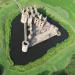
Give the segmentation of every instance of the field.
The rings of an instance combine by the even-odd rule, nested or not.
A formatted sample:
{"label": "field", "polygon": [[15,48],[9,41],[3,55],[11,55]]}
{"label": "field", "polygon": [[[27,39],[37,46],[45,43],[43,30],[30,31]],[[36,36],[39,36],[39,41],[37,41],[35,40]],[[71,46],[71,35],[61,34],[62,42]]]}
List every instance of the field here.
{"label": "field", "polygon": [[47,10],[46,11],[50,16],[50,17],[59,22],[62,26],[64,28],[68,31],[69,35],[68,39],[67,39],[61,43],[58,43],[56,46],[56,47],[51,48],[44,56],[39,59],[24,66],[22,65],[19,66],[17,65],[14,66],[13,63],[10,58],[9,52],[10,48],[9,47],[9,43],[11,31],[11,22],[19,13],[18,9],[14,1],[0,0],[0,65],[3,67],[0,67],[0,68],[2,75],[18,75],[16,74],[21,75],[52,75],[52,73],[57,71],[62,70],[70,63],[72,56],[75,52],[75,37],[74,39],[75,35],[75,13],[74,15],[75,11],[74,7],[75,5],[75,1],[73,0],[35,0],[37,1],[31,0],[19,0],[19,4],[20,3],[22,7],[25,6],[32,5],[34,4],[38,6],[39,7],[43,7]]}
{"label": "field", "polygon": [[68,75],[74,75],[75,73],[75,53],[72,57],[70,64],[65,68],[65,73],[66,71]]}

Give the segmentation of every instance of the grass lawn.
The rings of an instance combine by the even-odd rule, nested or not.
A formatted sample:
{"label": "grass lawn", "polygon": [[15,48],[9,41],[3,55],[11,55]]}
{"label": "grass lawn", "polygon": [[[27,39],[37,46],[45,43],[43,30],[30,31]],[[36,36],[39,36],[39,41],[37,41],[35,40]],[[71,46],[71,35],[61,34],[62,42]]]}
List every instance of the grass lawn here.
{"label": "grass lawn", "polygon": [[14,66],[13,63],[10,58],[9,53],[9,45],[11,26],[11,22],[15,16],[17,16],[19,13],[18,9],[14,2],[15,1],[11,1],[7,4],[4,4],[8,2],[4,2],[7,0],[3,0],[1,1],[0,2],[0,7],[1,5],[0,12],[0,64],[4,67],[3,74],[4,75],[50,75],[55,71],[64,69],[69,63],[73,54],[75,53],[75,37],[74,39],[75,35],[75,14],[74,16],[75,11],[74,7],[75,5],[75,1],[73,0],[62,0],[64,1],[60,0],[35,0],[37,1],[31,0],[19,0],[19,2],[20,2],[22,6],[26,6],[35,4],[36,5],[39,7],[43,7],[47,10],[46,11],[50,16],[52,18],[57,21],[67,30],[69,34],[69,38],[65,40],[65,41],[61,43],[56,45],[56,47],[50,49],[42,58],[35,61],[24,66],[17,66],[19,65]]}
{"label": "grass lawn", "polygon": [[65,68],[65,72],[66,71],[68,75],[74,75],[75,73],[75,54],[74,54],[69,65]]}

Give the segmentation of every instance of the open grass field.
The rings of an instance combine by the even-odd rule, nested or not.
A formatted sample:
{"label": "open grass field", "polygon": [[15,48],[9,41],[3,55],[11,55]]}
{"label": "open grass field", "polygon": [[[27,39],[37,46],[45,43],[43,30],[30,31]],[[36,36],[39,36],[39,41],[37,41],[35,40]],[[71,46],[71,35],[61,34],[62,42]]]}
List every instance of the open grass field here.
{"label": "open grass field", "polygon": [[74,15],[75,11],[75,0],[34,0],[36,1],[32,0],[19,0],[19,3],[21,3],[22,7],[25,6],[32,5],[34,4],[38,6],[39,7],[43,7],[47,10],[46,11],[50,16],[50,17],[59,22],[62,26],[62,27],[66,29],[69,34],[69,35],[68,39],[67,39],[62,42],[57,44],[56,47],[54,47],[49,50],[48,51],[44,56],[39,59],[24,66],[20,65],[21,66],[17,65],[14,66],[13,63],[10,58],[9,52],[10,48],[9,46],[9,42],[11,35],[10,37],[11,31],[10,33],[11,29],[11,22],[19,13],[18,9],[14,1],[12,0],[13,1],[4,0],[0,0],[0,65],[3,66],[3,70],[1,67],[2,73],[2,75],[52,75],[53,72],[64,69],[69,63],[73,54],[75,53],[75,13]]}
{"label": "open grass field", "polygon": [[72,57],[70,64],[65,68],[65,72],[66,71],[68,75],[74,75],[75,73],[75,53]]}

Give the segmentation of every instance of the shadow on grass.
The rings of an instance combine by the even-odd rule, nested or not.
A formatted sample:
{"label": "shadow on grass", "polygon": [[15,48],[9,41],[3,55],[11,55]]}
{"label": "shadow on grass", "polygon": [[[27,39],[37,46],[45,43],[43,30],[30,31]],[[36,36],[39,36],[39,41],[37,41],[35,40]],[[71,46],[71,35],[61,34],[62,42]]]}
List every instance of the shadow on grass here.
{"label": "shadow on grass", "polygon": [[[15,65],[24,65],[29,63],[30,62],[36,61],[35,60],[40,58],[45,54],[46,54],[47,51],[51,48],[56,46],[56,44],[61,42],[68,38],[68,36],[69,36],[67,32],[59,23],[55,21],[51,18],[48,17],[48,21],[58,27],[60,32],[61,32],[61,36],[57,37],[59,36],[55,36],[45,41],[30,48],[29,48],[27,53],[23,53],[21,50],[21,48],[22,44],[21,44],[24,39],[24,25],[20,22],[21,16],[21,14],[20,14],[12,21],[11,26],[12,24],[11,31],[10,46],[10,56]],[[38,9],[41,14],[42,12],[44,16],[46,16],[45,13],[46,15],[46,11],[41,8],[39,9]],[[40,11],[41,9],[41,13]]]}
{"label": "shadow on grass", "polygon": [[4,71],[4,67],[0,64],[0,75],[2,75]]}
{"label": "shadow on grass", "polygon": [[53,72],[52,75],[69,75],[64,71],[66,70],[60,70],[62,71]]}
{"label": "shadow on grass", "polygon": [[65,70],[68,74],[69,75],[75,75],[75,54],[73,54],[70,62],[65,69]]}
{"label": "shadow on grass", "polygon": [[49,72],[51,72],[47,70],[45,71],[44,71],[38,74],[39,75],[49,75]]}

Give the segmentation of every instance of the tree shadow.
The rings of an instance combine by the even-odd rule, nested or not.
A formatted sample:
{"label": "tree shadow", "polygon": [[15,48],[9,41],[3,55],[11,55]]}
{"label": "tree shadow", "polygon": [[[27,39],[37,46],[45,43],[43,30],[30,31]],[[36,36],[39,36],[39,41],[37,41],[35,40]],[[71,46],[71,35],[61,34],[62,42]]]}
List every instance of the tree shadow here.
{"label": "tree shadow", "polygon": [[41,15],[42,13],[44,17],[48,16],[47,12],[46,14],[46,9],[43,7],[39,8],[38,7],[38,11]]}
{"label": "tree shadow", "polygon": [[69,75],[64,71],[66,70],[60,70],[62,71],[53,72],[52,75]]}
{"label": "tree shadow", "polygon": [[4,71],[4,67],[0,64],[0,75],[2,75]]}
{"label": "tree shadow", "polygon": [[[55,47],[57,43],[63,42],[64,40],[68,38],[68,36],[69,36],[67,31],[59,24],[60,23],[53,20],[53,19],[48,17],[48,21],[58,27],[60,32],[61,32],[61,36],[57,37],[59,36],[55,36],[41,43],[29,48],[27,53],[23,53],[21,49],[22,44],[21,44],[24,38],[24,25],[20,22],[21,16],[21,14],[20,14],[12,21],[11,26],[12,24],[11,30],[10,45],[10,56],[15,65],[17,64],[18,65],[24,65],[29,63],[30,62],[36,61],[34,60],[41,58],[45,53],[46,55],[46,53],[50,48]],[[47,14],[45,10],[40,9],[39,12],[40,10],[44,12],[40,12],[43,13],[44,17],[46,13]]]}
{"label": "tree shadow", "polygon": [[47,70],[45,71],[44,71],[38,74],[39,75],[49,75],[49,72],[51,72]]}

